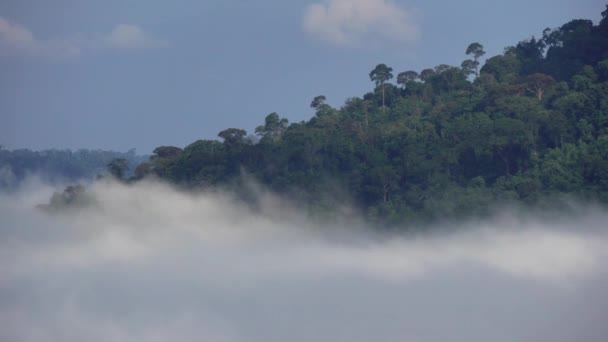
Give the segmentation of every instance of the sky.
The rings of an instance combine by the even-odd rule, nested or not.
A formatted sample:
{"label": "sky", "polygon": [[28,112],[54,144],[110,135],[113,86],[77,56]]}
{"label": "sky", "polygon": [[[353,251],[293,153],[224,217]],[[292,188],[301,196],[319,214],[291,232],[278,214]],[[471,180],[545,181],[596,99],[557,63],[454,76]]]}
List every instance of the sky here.
{"label": "sky", "polygon": [[501,53],[505,47],[576,18],[591,19],[597,23],[606,4],[599,0],[517,0],[498,2],[471,0],[452,2],[428,0],[258,0],[177,0],[173,1],[147,0],[2,0],[0,7],[0,145],[13,149],[80,148],[126,150],[136,148],[139,153],[150,153],[156,146],[171,145],[183,147],[198,139],[215,139],[221,130],[231,127],[246,129],[250,133],[273,111],[295,123],[314,115],[308,104],[314,96],[325,95],[332,106],[340,107],[347,98],[361,96],[372,89],[368,74],[378,63],[386,63],[397,72],[422,69],[442,64],[459,65],[466,58],[464,51],[470,42],[479,42],[484,45],[488,57]]}

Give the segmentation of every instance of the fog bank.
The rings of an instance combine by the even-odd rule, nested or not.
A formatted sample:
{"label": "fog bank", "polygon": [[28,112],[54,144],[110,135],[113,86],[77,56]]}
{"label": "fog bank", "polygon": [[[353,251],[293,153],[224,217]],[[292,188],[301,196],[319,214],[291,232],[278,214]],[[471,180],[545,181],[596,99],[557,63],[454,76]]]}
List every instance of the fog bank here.
{"label": "fog bank", "polygon": [[425,227],[426,233],[382,235],[369,226],[313,223],[280,201],[264,194],[263,210],[254,212],[223,194],[185,194],[162,184],[142,183],[132,186],[100,182],[87,190],[97,204],[50,215],[34,207],[48,201],[53,189],[38,183],[28,183],[18,192],[0,196],[0,341],[442,341],[606,341],[608,337],[608,264],[608,212],[601,208],[581,208],[575,213],[558,217],[507,210],[495,218],[451,227]]}

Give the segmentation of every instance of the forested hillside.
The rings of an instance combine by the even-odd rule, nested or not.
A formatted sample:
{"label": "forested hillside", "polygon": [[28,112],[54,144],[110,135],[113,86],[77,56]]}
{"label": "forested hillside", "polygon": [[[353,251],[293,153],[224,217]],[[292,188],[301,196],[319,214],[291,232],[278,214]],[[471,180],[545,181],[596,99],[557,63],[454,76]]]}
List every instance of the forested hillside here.
{"label": "forested hillside", "polygon": [[88,150],[82,149],[77,151],[65,150],[54,150],[34,151],[27,149],[7,150],[0,147],[0,190],[10,190],[14,188],[28,176],[36,176],[46,181],[53,182],[79,181],[88,179],[92,180],[99,174],[105,173],[108,164],[117,158],[125,161],[125,169],[132,169],[138,164],[146,160],[147,156],[137,156],[134,149],[124,153],[120,152],[97,150]]}
{"label": "forested hillside", "polygon": [[270,113],[251,136],[243,129],[229,128],[218,133],[221,140],[199,140],[183,148],[164,146],[157,148],[149,162],[137,166],[135,180],[153,174],[187,187],[239,186],[244,173],[277,193],[306,204],[314,212],[330,211],[345,200],[363,211],[368,218],[390,223],[411,219],[481,214],[494,203],[505,201],[532,204],[564,194],[587,200],[608,201],[608,8],[597,26],[591,20],[573,20],[558,28],[545,30],[540,37],[533,37],[506,48],[503,54],[488,58],[482,66],[480,60],[485,55],[481,41],[463,47],[463,63],[459,66],[441,65],[420,71],[396,70],[381,63],[368,74],[375,88],[364,96],[349,98],[341,108],[334,108],[325,103],[326,98],[321,95],[313,99],[311,106],[315,114],[310,120],[291,124],[277,113]]}

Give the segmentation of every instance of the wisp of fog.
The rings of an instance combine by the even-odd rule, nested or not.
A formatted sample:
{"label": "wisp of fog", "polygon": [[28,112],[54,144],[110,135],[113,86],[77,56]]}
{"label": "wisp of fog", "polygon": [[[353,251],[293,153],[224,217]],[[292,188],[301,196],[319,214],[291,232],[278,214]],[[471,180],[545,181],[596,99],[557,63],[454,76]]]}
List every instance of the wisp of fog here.
{"label": "wisp of fog", "polygon": [[383,232],[345,219],[325,224],[310,220],[269,195],[262,210],[254,210],[221,192],[190,194],[156,182],[143,182],[130,186],[109,182],[97,182],[86,189],[95,204],[49,213],[36,207],[48,201],[53,189],[32,181],[14,193],[0,195],[0,341],[400,341],[412,342],[565,341],[607,342],[608,338],[608,229],[608,212],[602,208],[581,208],[567,215],[551,216],[506,209],[494,218],[433,227],[419,227],[416,233]]}

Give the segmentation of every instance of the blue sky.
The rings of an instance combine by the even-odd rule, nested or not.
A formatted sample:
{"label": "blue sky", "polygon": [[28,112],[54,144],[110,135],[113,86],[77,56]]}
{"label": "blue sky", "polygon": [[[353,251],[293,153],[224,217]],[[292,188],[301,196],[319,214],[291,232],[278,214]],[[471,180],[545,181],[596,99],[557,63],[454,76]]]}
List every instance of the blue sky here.
{"label": "blue sky", "polygon": [[158,145],[184,146],[198,139],[213,139],[222,128],[237,127],[252,133],[268,113],[276,112],[293,122],[307,119],[313,114],[308,105],[314,96],[324,94],[331,105],[340,106],[348,97],[361,96],[373,87],[367,75],[378,63],[386,63],[396,71],[417,70],[442,64],[460,65],[467,45],[475,40],[483,44],[488,57],[501,53],[504,47],[576,18],[599,20],[606,3],[599,0],[515,0],[494,3],[478,0],[452,2],[425,0],[392,1],[386,0],[209,0],[205,1],[183,0],[166,1],[154,0],[4,0],[0,5],[0,144],[9,148],[96,148],[120,150],[135,148],[141,153],[148,153]]}

